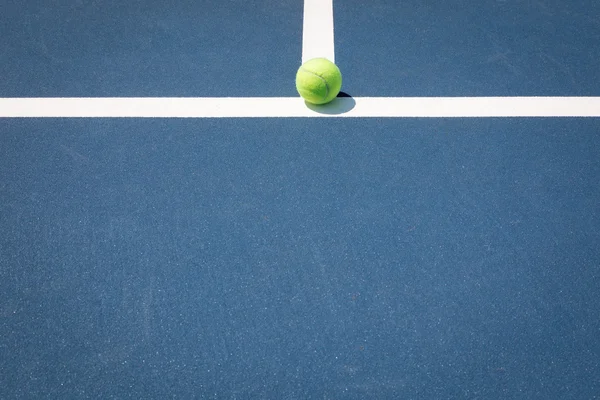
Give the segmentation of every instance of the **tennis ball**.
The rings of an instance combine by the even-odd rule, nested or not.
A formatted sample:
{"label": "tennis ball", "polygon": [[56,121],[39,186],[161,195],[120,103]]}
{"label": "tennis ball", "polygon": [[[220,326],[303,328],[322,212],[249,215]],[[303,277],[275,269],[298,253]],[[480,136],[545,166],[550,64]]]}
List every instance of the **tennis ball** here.
{"label": "tennis ball", "polygon": [[338,94],[341,88],[342,82],[342,77],[339,68],[332,62],[324,58],[314,58],[304,63],[298,70],[296,76],[296,88],[301,97],[310,103],[317,104],[324,104],[333,100]]}

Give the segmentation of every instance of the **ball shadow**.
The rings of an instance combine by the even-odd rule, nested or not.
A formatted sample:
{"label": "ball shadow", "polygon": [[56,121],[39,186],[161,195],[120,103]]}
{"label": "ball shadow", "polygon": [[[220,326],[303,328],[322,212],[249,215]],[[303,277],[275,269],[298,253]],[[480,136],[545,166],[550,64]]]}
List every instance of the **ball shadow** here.
{"label": "ball shadow", "polygon": [[340,115],[348,112],[354,108],[356,104],[355,100],[348,94],[344,92],[340,92],[336,98],[329,103],[321,105],[317,105],[306,102],[305,103],[308,108],[318,113],[328,115]]}

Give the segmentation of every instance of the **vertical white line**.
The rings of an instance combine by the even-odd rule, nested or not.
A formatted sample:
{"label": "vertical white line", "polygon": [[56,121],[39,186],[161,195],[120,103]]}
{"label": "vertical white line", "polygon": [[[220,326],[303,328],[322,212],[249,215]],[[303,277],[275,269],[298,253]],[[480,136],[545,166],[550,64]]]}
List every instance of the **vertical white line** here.
{"label": "vertical white line", "polygon": [[324,57],[335,63],[334,44],[333,2],[333,0],[304,0],[303,34],[302,63],[317,57]]}

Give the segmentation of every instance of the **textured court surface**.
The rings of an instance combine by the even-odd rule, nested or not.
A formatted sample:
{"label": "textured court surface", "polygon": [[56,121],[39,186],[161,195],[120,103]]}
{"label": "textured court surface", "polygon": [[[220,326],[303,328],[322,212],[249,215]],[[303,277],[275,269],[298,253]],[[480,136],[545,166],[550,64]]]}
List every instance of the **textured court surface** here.
{"label": "textured court surface", "polygon": [[[600,249],[600,120],[596,118],[377,119],[371,118],[75,119],[0,118],[0,399],[63,398],[386,399],[592,399],[600,397]],[[65,1],[49,3],[7,1],[0,8],[0,97],[175,96],[296,97],[293,79],[302,54],[302,1],[183,1],[169,7],[157,2]],[[344,91],[353,96],[600,96],[599,4],[591,1],[484,1],[476,3],[454,0],[439,6],[416,1],[335,1],[335,57],[344,75]]]}

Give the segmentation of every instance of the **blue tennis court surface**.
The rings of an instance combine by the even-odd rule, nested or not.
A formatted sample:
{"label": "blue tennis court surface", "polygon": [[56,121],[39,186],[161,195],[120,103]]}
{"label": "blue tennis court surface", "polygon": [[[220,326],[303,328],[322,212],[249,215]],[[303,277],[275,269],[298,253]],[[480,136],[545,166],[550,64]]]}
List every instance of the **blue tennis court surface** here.
{"label": "blue tennis court surface", "polygon": [[[0,398],[218,399],[600,399],[600,118],[0,118]],[[6,2],[0,9],[0,97],[101,97],[106,96],[295,97],[294,76],[302,54],[303,1],[184,1],[166,7],[161,2],[72,2]],[[336,58],[344,76],[343,91],[354,96],[599,96],[600,69],[597,44],[600,37],[599,4],[589,1],[558,2],[452,1],[437,5],[414,1],[334,2]]]}

